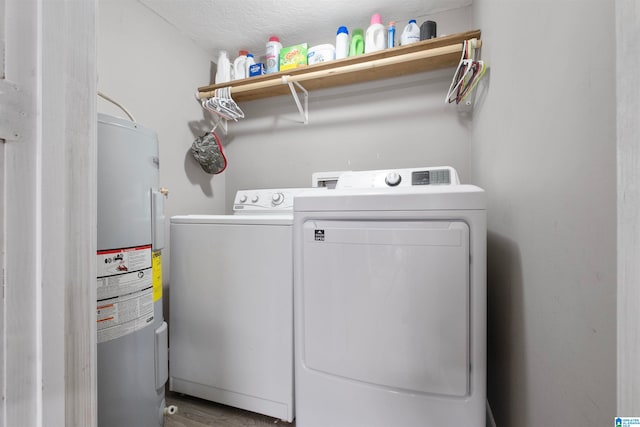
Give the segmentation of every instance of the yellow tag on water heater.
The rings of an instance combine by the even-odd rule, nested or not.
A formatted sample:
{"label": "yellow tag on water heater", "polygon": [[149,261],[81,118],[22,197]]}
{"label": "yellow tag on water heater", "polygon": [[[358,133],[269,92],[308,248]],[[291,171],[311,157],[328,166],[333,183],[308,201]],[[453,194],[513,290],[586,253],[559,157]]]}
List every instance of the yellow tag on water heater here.
{"label": "yellow tag on water heater", "polygon": [[152,254],[152,264],[153,286],[153,299],[154,303],[162,298],[162,270],[161,251],[154,251]]}

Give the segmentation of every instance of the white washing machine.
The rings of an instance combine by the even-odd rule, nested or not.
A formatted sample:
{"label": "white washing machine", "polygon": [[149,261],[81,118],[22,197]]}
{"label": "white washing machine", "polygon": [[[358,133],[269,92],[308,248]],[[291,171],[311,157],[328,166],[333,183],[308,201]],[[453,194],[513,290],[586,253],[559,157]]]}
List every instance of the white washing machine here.
{"label": "white washing machine", "polygon": [[234,215],[196,215],[171,217],[170,320],[170,390],[290,421],[294,419],[293,386],[293,290],[292,250],[293,196],[304,189],[238,190],[234,203]]}
{"label": "white washing machine", "polygon": [[294,206],[294,301],[296,427],[402,427],[485,426],[486,372],[486,205],[484,191],[476,186],[460,185],[456,171],[449,167],[342,173],[334,191],[296,195]]}

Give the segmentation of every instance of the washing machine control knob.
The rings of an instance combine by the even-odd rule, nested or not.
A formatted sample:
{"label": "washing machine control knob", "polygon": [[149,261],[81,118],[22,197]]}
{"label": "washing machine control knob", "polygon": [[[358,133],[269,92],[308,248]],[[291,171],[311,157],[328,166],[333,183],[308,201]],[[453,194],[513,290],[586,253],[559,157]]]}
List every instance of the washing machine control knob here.
{"label": "washing machine control knob", "polygon": [[259,196],[258,195],[254,195],[251,200],[252,203],[257,203],[259,199]]}
{"label": "washing machine control knob", "polygon": [[402,180],[401,175],[396,172],[392,172],[388,173],[385,179],[385,183],[389,186],[394,187],[392,186],[397,186],[401,181]]}
{"label": "washing machine control knob", "polygon": [[240,203],[245,203],[247,201],[247,197],[246,195],[242,195],[239,199]]}
{"label": "washing machine control knob", "polygon": [[284,197],[283,193],[277,192],[279,193],[274,193],[272,196],[272,202],[274,206],[280,205],[284,200]]}

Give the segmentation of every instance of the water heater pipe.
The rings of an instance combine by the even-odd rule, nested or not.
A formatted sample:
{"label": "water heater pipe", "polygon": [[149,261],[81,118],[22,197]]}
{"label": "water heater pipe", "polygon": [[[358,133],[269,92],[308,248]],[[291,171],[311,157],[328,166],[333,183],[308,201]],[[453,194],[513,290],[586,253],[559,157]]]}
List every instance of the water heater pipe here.
{"label": "water heater pipe", "polygon": [[128,117],[132,122],[136,123],[136,121],[129,111],[123,106],[108,96],[99,91],[98,90],[97,95],[100,97],[112,103],[121,109]]}

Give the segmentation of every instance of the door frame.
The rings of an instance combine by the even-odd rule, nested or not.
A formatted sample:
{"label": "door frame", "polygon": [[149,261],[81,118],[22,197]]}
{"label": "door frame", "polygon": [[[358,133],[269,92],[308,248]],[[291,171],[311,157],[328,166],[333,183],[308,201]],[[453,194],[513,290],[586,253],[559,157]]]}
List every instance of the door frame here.
{"label": "door frame", "polygon": [[96,218],[96,143],[97,139],[96,102],[96,0],[0,0],[4,79],[0,80],[0,138],[7,140],[3,145],[4,227],[2,235],[7,252],[3,255],[5,266],[3,331],[2,344],[5,370],[0,380],[3,393],[0,405],[0,427],[18,425],[95,427],[97,423],[96,396],[95,290]]}

